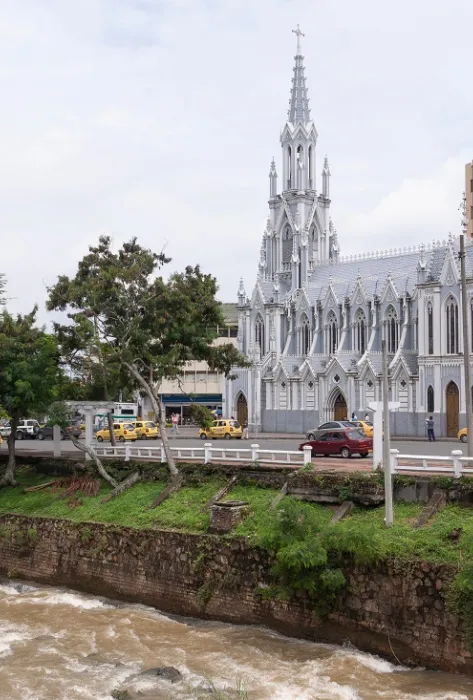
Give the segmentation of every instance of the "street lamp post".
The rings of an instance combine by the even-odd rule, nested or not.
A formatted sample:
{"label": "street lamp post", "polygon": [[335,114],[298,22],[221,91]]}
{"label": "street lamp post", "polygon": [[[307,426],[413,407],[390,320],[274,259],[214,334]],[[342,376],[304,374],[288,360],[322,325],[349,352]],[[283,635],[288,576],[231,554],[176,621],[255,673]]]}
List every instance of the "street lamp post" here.
{"label": "street lamp post", "polygon": [[470,347],[468,327],[468,311],[465,260],[465,249],[464,238],[466,230],[466,196],[463,192],[462,206],[462,227],[463,231],[460,237],[460,249],[459,256],[460,262],[461,284],[462,314],[463,345],[464,378],[467,433],[468,457],[473,458],[473,431],[472,408],[472,398],[470,368]]}

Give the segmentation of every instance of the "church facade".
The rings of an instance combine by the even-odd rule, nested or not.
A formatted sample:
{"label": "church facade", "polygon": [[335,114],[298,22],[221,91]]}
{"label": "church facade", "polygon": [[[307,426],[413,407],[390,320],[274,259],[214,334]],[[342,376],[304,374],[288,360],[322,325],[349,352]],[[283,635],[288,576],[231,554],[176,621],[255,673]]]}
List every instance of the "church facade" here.
{"label": "church facade", "polygon": [[[330,215],[330,170],[327,157],[323,161],[320,180],[316,179],[318,134],[311,116],[298,28],[289,112],[281,133],[282,167],[280,184],[274,159],[269,172],[269,214],[263,235],[256,284],[249,297],[241,279],[238,294],[238,345],[251,361],[249,369],[235,369],[235,379],[225,382],[225,412],[246,419],[253,430],[304,433],[325,421],[370,415],[369,402],[381,400],[382,369],[381,342],[386,341],[389,359],[389,399],[401,404],[390,416],[393,435],[425,436],[425,418],[434,416],[437,435],[455,436],[465,424],[465,392],[473,389],[464,385],[462,316],[457,238],[406,248],[363,253],[341,258],[338,236]],[[473,345],[473,247],[466,247],[470,349]]]}

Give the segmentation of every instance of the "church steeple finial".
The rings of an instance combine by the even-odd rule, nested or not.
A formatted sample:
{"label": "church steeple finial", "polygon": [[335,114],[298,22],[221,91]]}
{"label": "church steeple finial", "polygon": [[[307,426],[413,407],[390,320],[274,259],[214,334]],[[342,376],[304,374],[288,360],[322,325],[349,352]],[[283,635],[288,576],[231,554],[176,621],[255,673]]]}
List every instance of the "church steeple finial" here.
{"label": "church steeple finial", "polygon": [[297,38],[297,56],[302,55],[301,52],[301,40],[300,42],[301,37],[305,37],[305,35],[300,29],[299,24],[297,24],[297,28],[292,30],[293,33],[296,34]]}
{"label": "church steeple finial", "polygon": [[309,97],[308,99],[304,72],[303,57],[301,51],[301,37],[304,35],[297,24],[297,29],[291,31],[297,35],[297,46],[295,59],[294,74],[292,82],[290,101],[290,107],[288,113],[288,121],[295,125],[300,122],[304,124],[310,122]]}

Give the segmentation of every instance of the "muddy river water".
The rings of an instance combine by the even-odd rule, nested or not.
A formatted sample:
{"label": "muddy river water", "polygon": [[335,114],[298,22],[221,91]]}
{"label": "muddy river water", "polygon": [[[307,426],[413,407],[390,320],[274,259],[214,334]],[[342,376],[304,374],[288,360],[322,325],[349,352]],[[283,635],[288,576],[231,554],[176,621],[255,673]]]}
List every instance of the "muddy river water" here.
{"label": "muddy river water", "polygon": [[[329,646],[282,637],[266,629],[168,617],[150,608],[104,600],[66,590],[9,582],[0,583],[0,700],[109,700],[114,689],[129,689],[133,696],[161,700],[185,700],[193,697],[191,688],[207,684],[206,677],[211,678],[217,687],[235,688],[237,683],[243,683],[251,700],[473,700],[473,679],[418,669],[407,669],[355,649]],[[181,672],[183,680],[176,683],[140,675],[144,670],[170,665]]]}

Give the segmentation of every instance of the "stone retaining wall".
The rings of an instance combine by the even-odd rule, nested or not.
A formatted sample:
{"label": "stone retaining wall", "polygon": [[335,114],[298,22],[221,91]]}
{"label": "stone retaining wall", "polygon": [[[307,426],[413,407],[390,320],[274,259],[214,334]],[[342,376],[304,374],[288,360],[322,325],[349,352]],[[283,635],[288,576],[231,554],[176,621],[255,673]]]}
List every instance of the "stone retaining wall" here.
{"label": "stone retaining wall", "polygon": [[211,535],[194,535],[154,530],[141,531],[98,524],[76,524],[68,521],[8,515],[0,518],[0,573],[15,578],[23,578],[54,585],[62,585],[95,594],[147,604],[169,613],[217,619],[233,623],[263,624],[290,635],[339,644],[349,642],[363,650],[380,654],[394,662],[396,657],[404,663],[473,674],[473,661],[463,636],[459,620],[447,611],[443,595],[455,573],[449,566],[435,566],[422,562],[403,564],[386,561],[375,567],[357,567],[347,562],[344,567],[349,586],[338,602],[336,611],[325,621],[318,620],[306,598],[302,597],[290,602],[265,601],[258,591],[270,584],[270,562],[266,552],[250,546],[242,540],[230,540]]}

